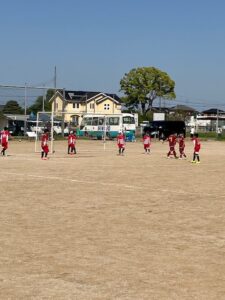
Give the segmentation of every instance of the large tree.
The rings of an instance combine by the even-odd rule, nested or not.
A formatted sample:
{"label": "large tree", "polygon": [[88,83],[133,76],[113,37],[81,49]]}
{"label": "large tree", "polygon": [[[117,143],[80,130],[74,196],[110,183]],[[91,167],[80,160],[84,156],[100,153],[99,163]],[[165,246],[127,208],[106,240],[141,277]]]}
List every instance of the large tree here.
{"label": "large tree", "polygon": [[18,102],[14,100],[10,100],[4,105],[3,112],[5,114],[21,114],[23,113],[23,109],[22,108],[18,103]]}
{"label": "large tree", "polygon": [[35,101],[33,105],[32,105],[28,108],[28,112],[31,113],[31,112],[36,113],[39,111],[43,111],[43,100],[44,102],[44,110],[47,111],[51,111],[51,103],[49,101],[54,94],[56,92],[52,89],[47,90],[45,100],[43,96],[39,96]]}
{"label": "large tree", "polygon": [[141,112],[144,116],[152,107],[153,102],[156,98],[171,99],[175,99],[176,97],[174,90],[175,86],[175,83],[170,77],[167,73],[153,67],[141,67],[139,68],[133,69],[128,73],[126,73],[120,82],[121,90],[126,94],[127,98],[126,104],[130,107],[141,109]]}

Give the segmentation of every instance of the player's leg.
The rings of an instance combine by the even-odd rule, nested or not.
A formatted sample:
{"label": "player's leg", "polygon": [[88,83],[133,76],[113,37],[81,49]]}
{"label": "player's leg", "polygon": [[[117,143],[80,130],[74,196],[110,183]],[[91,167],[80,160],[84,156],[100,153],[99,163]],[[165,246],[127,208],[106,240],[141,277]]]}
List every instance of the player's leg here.
{"label": "player's leg", "polygon": [[173,151],[174,158],[178,158],[177,154],[176,153],[175,148]]}
{"label": "player's leg", "polygon": [[3,147],[1,152],[4,157],[5,155],[5,149],[6,151],[5,147]]}
{"label": "player's leg", "polygon": [[167,154],[168,159],[169,158],[171,154],[171,148],[170,146],[169,151]]}
{"label": "player's leg", "polygon": [[182,159],[183,154],[183,150],[180,146],[179,151],[179,158]]}
{"label": "player's leg", "polygon": [[195,162],[196,157],[196,153],[194,151],[193,155],[193,159],[192,162]]}
{"label": "player's leg", "polygon": [[200,159],[198,151],[196,154],[197,162],[200,163]]}

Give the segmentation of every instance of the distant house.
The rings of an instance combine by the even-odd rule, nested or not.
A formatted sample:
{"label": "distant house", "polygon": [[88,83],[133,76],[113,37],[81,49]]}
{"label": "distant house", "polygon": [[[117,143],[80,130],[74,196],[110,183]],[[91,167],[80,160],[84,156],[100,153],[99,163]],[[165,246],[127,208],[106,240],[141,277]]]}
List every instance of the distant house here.
{"label": "distant house", "polygon": [[202,111],[201,115],[203,116],[210,117],[214,118],[218,116],[222,116],[225,117],[225,111],[215,108],[212,108],[204,111]]}
{"label": "distant house", "polygon": [[3,112],[0,112],[0,130],[3,129],[3,128],[8,126],[8,120],[6,116],[1,113]]}
{"label": "distant house", "polygon": [[103,114],[116,114],[121,113],[121,99],[115,94],[111,94],[100,92],[73,91],[66,91],[58,90],[49,101],[52,103],[52,109],[56,116],[62,116],[62,112],[64,112],[64,118],[66,122],[71,122],[76,125],[80,125],[83,115],[88,113]]}
{"label": "distant house", "polygon": [[17,114],[4,114],[4,115],[7,119],[9,130],[15,135],[22,135],[24,132],[24,123],[27,122],[29,115]]}
{"label": "distant house", "polygon": [[225,112],[222,110],[215,108],[210,108],[212,109],[205,110],[200,113],[196,118],[196,123],[198,126],[199,127],[203,127],[205,126],[207,130],[216,130],[216,128],[220,127],[224,128],[225,124]]}
{"label": "distant house", "polygon": [[190,115],[195,113],[197,112],[194,108],[184,105],[177,105],[175,106],[170,108],[169,111],[172,112],[181,112],[186,113]]}

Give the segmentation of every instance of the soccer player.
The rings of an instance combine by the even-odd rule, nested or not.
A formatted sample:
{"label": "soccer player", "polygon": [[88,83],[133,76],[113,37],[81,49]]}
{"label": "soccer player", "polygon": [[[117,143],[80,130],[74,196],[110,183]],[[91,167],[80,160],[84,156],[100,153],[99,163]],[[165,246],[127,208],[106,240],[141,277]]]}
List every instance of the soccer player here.
{"label": "soccer player", "polygon": [[125,135],[120,131],[117,137],[117,143],[119,151],[119,155],[124,155],[125,147]]}
{"label": "soccer player", "polygon": [[150,154],[151,139],[150,135],[148,134],[150,133],[145,133],[145,135],[143,137],[143,141],[144,149],[146,154]]}
{"label": "soccer player", "polygon": [[174,134],[170,134],[169,138],[168,136],[169,148],[169,152],[167,154],[167,158],[170,158],[173,153],[174,158],[178,158],[176,154],[175,147],[177,139],[176,135]]}
{"label": "soccer player", "polygon": [[46,160],[49,158],[47,157],[49,152],[48,142],[49,140],[48,131],[49,133],[48,129],[45,129],[44,132],[41,137],[41,147],[42,149],[41,154],[41,158],[42,160]]}
{"label": "soccer player", "polygon": [[186,154],[184,153],[185,143],[184,135],[182,134],[181,133],[178,137],[179,151],[180,155],[179,159],[182,159],[184,157],[185,160],[186,158]]}
{"label": "soccer player", "polygon": [[[199,150],[200,152],[201,147],[201,143],[199,138],[198,137],[198,133],[195,133],[193,138],[192,139],[192,140],[194,144],[194,150],[192,163],[200,163]],[[197,157],[197,162],[196,160]]]}
{"label": "soccer player", "polygon": [[75,146],[76,142],[76,138],[77,138],[74,132],[72,131],[70,131],[70,134],[68,136],[68,154],[76,154],[76,148]]}
{"label": "soccer player", "polygon": [[6,153],[5,153],[8,148],[8,142],[10,134],[7,127],[4,127],[4,131],[3,129],[0,134],[1,144],[2,148],[1,153],[2,156],[6,156]]}

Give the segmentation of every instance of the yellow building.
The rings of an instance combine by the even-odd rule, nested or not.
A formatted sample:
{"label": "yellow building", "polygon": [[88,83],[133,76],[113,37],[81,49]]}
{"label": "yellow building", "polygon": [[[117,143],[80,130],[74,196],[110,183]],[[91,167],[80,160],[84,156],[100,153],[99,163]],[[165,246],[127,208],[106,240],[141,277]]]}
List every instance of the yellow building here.
{"label": "yellow building", "polygon": [[49,101],[52,103],[52,110],[54,111],[54,115],[60,117],[64,115],[65,122],[72,123],[75,125],[80,125],[84,114],[90,113],[103,114],[121,114],[121,99],[115,94],[111,94],[99,92],[72,91],[66,91],[58,90]]}

